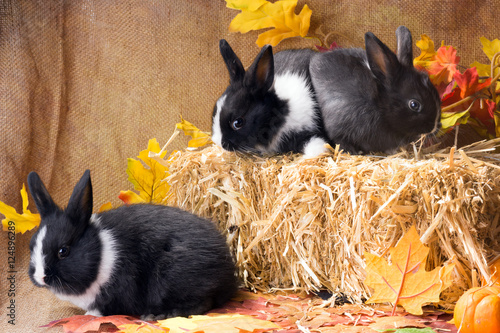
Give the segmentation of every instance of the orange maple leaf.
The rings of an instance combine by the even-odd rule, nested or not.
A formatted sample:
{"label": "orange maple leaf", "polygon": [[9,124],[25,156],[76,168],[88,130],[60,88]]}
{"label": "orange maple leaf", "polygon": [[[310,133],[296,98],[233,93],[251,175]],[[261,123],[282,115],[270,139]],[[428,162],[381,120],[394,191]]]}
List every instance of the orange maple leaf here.
{"label": "orange maple leaf", "polygon": [[452,81],[454,75],[457,71],[457,65],[461,59],[455,54],[457,53],[456,49],[451,46],[441,46],[438,50],[435,56],[435,60],[430,63],[428,68],[428,72],[432,79],[433,83],[437,85],[443,82],[448,83]]}
{"label": "orange maple leaf", "polygon": [[365,253],[367,277],[364,283],[374,289],[373,295],[365,302],[372,303],[393,302],[393,316],[398,304],[402,305],[410,314],[422,315],[422,306],[427,303],[439,302],[440,292],[451,285],[451,273],[455,264],[439,267],[430,272],[425,270],[425,264],[429,249],[420,240],[414,225],[400,240],[395,247],[390,249],[391,265],[382,257],[369,253]]}
{"label": "orange maple leaf", "polygon": [[491,78],[487,78],[483,83],[479,83],[479,77],[476,67],[472,68],[469,68],[462,74],[458,71],[454,73],[453,77],[457,84],[460,89],[460,96],[462,99],[468,96],[472,95],[481,90],[488,87],[491,83]]}
{"label": "orange maple leaf", "polygon": [[98,211],[99,213],[110,210],[113,208],[111,202],[107,202],[107,203],[101,205]]}
{"label": "orange maple leaf", "polygon": [[80,333],[92,331],[93,332],[97,332],[114,331],[121,325],[132,324],[139,325],[145,322],[133,317],[121,315],[98,317],[90,315],[76,315],[74,316],[54,321],[44,326],[50,328],[59,326],[62,327],[65,333]]}

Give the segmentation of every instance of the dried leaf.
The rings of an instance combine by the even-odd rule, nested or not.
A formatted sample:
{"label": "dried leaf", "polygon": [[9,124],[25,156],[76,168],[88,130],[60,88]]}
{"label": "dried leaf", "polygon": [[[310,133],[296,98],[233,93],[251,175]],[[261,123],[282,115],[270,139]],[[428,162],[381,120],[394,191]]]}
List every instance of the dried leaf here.
{"label": "dried leaf", "polygon": [[280,328],[281,327],[269,321],[254,318],[250,316],[236,314],[218,315],[215,314],[211,315],[204,315],[192,316],[189,318],[177,317],[159,321],[158,323],[160,327],[169,329],[169,333],[187,333],[191,332],[218,333],[238,333],[243,330],[246,332],[252,332],[264,329],[262,332]]}
{"label": "dried leaf", "polygon": [[479,76],[476,68],[469,68],[462,74],[457,71],[453,77],[457,84],[460,89],[460,96],[462,99],[466,97],[474,94],[489,86],[491,83],[491,78],[485,79],[483,83],[479,83]]}
{"label": "dried leaf", "polygon": [[298,36],[305,37],[309,31],[310,20],[312,12],[306,4],[299,14],[295,14],[295,9],[297,5],[297,0],[282,0],[271,3],[267,1],[262,1],[244,0],[225,0],[229,8],[241,10],[241,12],[230,22],[229,31],[245,33],[251,30],[258,30],[268,28],[272,29],[260,34],[257,41],[257,45],[261,47],[267,44],[275,46],[284,39]]}
{"label": "dried leaf", "polygon": [[27,194],[24,183],[23,186],[20,192],[21,192],[23,210],[22,214],[17,213],[14,208],[0,201],[0,213],[6,217],[2,220],[3,230],[6,231],[12,231],[11,227],[14,227],[16,233],[23,233],[36,227],[40,224],[41,219],[39,214],[34,214],[27,208],[29,203]]}
{"label": "dried leaf", "polygon": [[193,137],[188,143],[188,147],[194,148],[201,147],[213,143],[211,139],[210,133],[204,132],[200,130],[193,124],[185,120],[181,116],[181,122],[176,124],[176,128],[182,130],[184,134]]}
{"label": "dried leaf", "polygon": [[98,211],[99,213],[110,210],[112,209],[112,205],[111,202],[108,202],[102,205],[101,206]]}
{"label": "dried leaf", "polygon": [[448,83],[452,81],[454,74],[458,71],[457,66],[460,60],[460,57],[456,56],[457,50],[451,46],[441,46],[438,50],[435,56],[435,60],[430,62],[430,63],[427,67],[433,83],[437,85],[443,82]]}
{"label": "dried leaf", "polygon": [[464,110],[466,111],[456,112],[442,112],[441,115],[441,120],[442,130],[445,131],[456,126],[460,124],[466,124],[470,116],[470,114],[468,110]]}
{"label": "dried leaf", "polygon": [[335,50],[341,48],[341,46],[339,46],[335,41],[333,42],[332,42],[328,48],[319,45],[315,45],[315,46],[318,50],[318,51],[322,53]]}
{"label": "dried leaf", "polygon": [[159,327],[148,322],[144,322],[141,324],[126,324],[118,326],[119,332],[122,333],[165,333],[169,331],[167,330]]}
{"label": "dried leaf", "polygon": [[414,59],[414,66],[417,66],[425,68],[428,66],[429,62],[434,60],[436,55],[436,51],[434,49],[434,42],[425,34],[421,34],[421,40],[416,42],[416,46],[421,50],[421,54]]}
{"label": "dried leaf", "polygon": [[477,72],[479,76],[484,76],[489,77],[491,74],[491,65],[489,64],[482,64],[476,61],[469,66],[472,68],[476,68]]}
{"label": "dried leaf", "polygon": [[121,200],[127,205],[142,203],[146,202],[143,198],[133,191],[128,190],[126,191],[120,191],[119,195],[118,196],[120,200]]}
{"label": "dried leaf", "polygon": [[228,8],[240,10],[256,11],[262,6],[268,2],[265,0],[254,0],[250,1],[246,0],[226,0],[226,5]]}
{"label": "dried leaf", "polygon": [[494,55],[499,52],[500,52],[500,40],[496,39],[491,41],[484,37],[481,37],[480,40],[483,46],[483,51],[486,55],[490,61],[492,60]]}
{"label": "dried leaf", "polygon": [[[139,197],[145,202],[161,203],[166,197],[170,186],[164,179],[169,175],[168,168],[163,165],[153,158],[149,157],[150,152],[158,154],[162,151],[156,139],[151,139],[148,143],[148,148],[140,152],[138,156],[140,160],[136,160],[132,158],[128,158],[128,166],[126,171],[128,175],[128,180],[134,185],[134,189],[139,192]],[[134,199],[136,198],[126,191],[125,194],[119,193],[126,198],[126,193]],[[165,156],[166,152],[162,152],[159,157],[162,158]]]}
{"label": "dried leaf", "polygon": [[397,329],[391,332],[398,333],[435,333],[435,331],[431,328],[427,327],[425,328],[403,328]]}
{"label": "dried leaf", "polygon": [[62,327],[65,333],[74,333],[97,332],[109,332],[116,331],[118,326],[129,324],[132,325],[139,325],[145,322],[133,317],[120,315],[100,317],[89,315],[77,315],[70,317],[54,321],[44,326],[50,328],[59,326]]}
{"label": "dried leaf", "polygon": [[421,321],[421,319],[410,318],[403,316],[392,316],[388,317],[383,317],[375,318],[375,323],[369,325],[369,327],[373,329],[378,331],[387,330],[392,330],[404,328],[408,327],[421,328],[426,327]]}
{"label": "dried leaf", "polygon": [[374,289],[373,295],[366,303],[373,303],[390,302],[394,304],[393,314],[397,304],[401,305],[410,313],[418,315],[422,314],[422,305],[428,303],[439,301],[440,292],[451,285],[451,272],[454,267],[454,264],[436,268],[431,272],[425,271],[425,263],[429,250],[420,240],[414,225],[400,240],[396,246],[390,249],[391,265],[383,258],[369,253],[365,253],[367,277],[364,283]]}

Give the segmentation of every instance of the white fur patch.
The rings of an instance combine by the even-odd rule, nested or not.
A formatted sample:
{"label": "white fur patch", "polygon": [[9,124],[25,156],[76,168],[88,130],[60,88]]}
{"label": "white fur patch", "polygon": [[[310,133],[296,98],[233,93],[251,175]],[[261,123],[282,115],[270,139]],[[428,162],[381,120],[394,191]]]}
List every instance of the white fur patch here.
{"label": "white fur patch", "polygon": [[101,312],[97,310],[90,310],[92,311],[88,311],[84,314],[86,315],[90,315],[94,316],[99,317],[103,316]]}
{"label": "white fur patch", "polygon": [[316,130],[317,116],[315,111],[316,103],[305,76],[291,72],[287,72],[283,74],[275,77],[274,88],[277,95],[281,100],[287,101],[290,113],[286,116],[286,122],[278,132],[273,141],[268,147],[268,153],[276,152],[281,141],[290,133],[297,133],[306,130]]}
{"label": "white fur patch", "polygon": [[[74,295],[56,294],[56,296],[63,300],[69,301],[81,308],[88,311],[90,313],[97,315],[101,313],[92,306],[102,287],[109,281],[115,266],[118,255],[117,242],[113,236],[111,231],[107,230],[99,230],[99,236],[102,248],[101,249],[101,260],[99,265],[97,278],[83,294],[79,295]],[[91,219],[92,223],[99,225],[99,219],[95,213]]]}
{"label": "white fur patch", "polygon": [[43,254],[42,244],[47,232],[47,227],[43,226],[39,231],[36,240],[31,257],[31,264],[35,269],[33,276],[34,279],[39,285],[44,286],[46,285],[44,281],[45,273],[44,269],[45,261],[45,257]]}
{"label": "white fur patch", "polygon": [[222,147],[222,133],[220,125],[220,116],[221,110],[226,98],[226,95],[222,95],[216,103],[216,109],[214,117],[213,115],[212,134],[212,141],[217,145],[221,147]]}
{"label": "white fur patch", "polygon": [[310,158],[315,157],[323,153],[327,152],[327,148],[325,146],[326,143],[325,140],[319,137],[313,137],[305,144],[304,149],[304,157],[306,158]]}
{"label": "white fur patch", "polygon": [[91,223],[96,226],[99,226],[101,221],[101,220],[98,215],[98,214],[95,213],[91,215],[90,222]]}

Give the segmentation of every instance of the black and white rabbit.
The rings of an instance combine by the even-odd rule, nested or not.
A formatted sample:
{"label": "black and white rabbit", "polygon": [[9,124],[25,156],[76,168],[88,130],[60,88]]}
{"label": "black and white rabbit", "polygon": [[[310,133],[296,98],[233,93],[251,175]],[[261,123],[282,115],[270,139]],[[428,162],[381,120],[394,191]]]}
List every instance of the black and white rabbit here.
{"label": "black and white rabbit", "polygon": [[226,150],[246,152],[266,155],[290,152],[299,152],[311,157],[326,151],[324,137],[321,125],[321,119],[313,91],[309,73],[309,62],[315,51],[309,50],[290,50],[279,52],[273,56],[270,44],[263,47],[250,67],[245,71],[243,65],[230,46],[225,40],[220,40],[220,51],[229,72],[230,84],[215,105],[212,118],[212,140]]}
{"label": "black and white rabbit", "polygon": [[75,187],[67,207],[63,211],[54,202],[37,173],[31,172],[28,177],[29,189],[41,216],[41,225],[30,242],[31,257],[29,275],[35,286],[46,287],[61,299],[69,301],[85,310],[93,316],[122,314],[156,318],[200,314],[223,304],[235,293],[237,286],[234,264],[224,238],[211,222],[176,208],[149,204],[126,206],[92,215],[93,199],[90,173],[87,169]]}
{"label": "black and white rabbit", "polygon": [[311,59],[310,68],[311,78],[321,112],[328,141],[331,145],[340,144],[340,148],[351,153],[385,152],[392,153],[399,147],[415,140],[422,134],[436,131],[440,126],[440,98],[437,91],[425,73],[417,71],[413,65],[412,40],[410,31],[402,25],[396,31],[398,47],[397,56],[371,32],[365,33],[365,43],[366,51],[361,49],[338,49],[324,53],[319,53]]}

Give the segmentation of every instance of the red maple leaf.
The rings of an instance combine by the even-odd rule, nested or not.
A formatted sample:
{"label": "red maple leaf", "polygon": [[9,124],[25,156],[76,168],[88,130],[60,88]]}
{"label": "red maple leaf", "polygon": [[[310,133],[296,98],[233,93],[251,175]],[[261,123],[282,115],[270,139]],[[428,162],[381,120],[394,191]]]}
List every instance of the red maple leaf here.
{"label": "red maple leaf", "polygon": [[51,327],[60,326],[64,328],[64,332],[82,333],[83,332],[118,332],[118,326],[126,324],[137,324],[144,323],[140,320],[131,316],[120,315],[97,317],[90,315],[76,315],[74,316],[54,321],[43,327]]}
{"label": "red maple leaf", "polygon": [[[463,99],[460,97],[461,89],[457,86],[452,89],[449,89],[450,86],[448,86],[443,94],[442,99],[442,107],[450,106],[451,105]],[[465,111],[470,104],[464,105],[466,104],[462,104],[461,106],[453,108],[454,113],[455,112]],[[454,85],[453,81],[450,85]]]}
{"label": "red maple leaf", "polygon": [[443,101],[451,95],[452,95],[455,88],[455,81],[453,80],[449,83],[447,83],[443,82],[436,86],[436,88],[442,101]]}
{"label": "red maple leaf", "polygon": [[462,74],[458,71],[454,73],[453,77],[457,84],[460,89],[460,96],[462,99],[468,96],[472,95],[481,90],[487,87],[491,84],[491,78],[486,79],[483,83],[479,83],[479,76],[475,67],[469,68]]}
{"label": "red maple leaf", "polygon": [[434,61],[429,65],[428,72],[431,76],[433,83],[437,85],[443,82],[448,83],[452,81],[454,75],[457,71],[457,65],[460,61],[460,57],[456,56],[457,50],[451,46],[441,46],[438,50]]}
{"label": "red maple leaf", "polygon": [[334,50],[338,48],[341,48],[341,46],[339,46],[334,40],[329,47],[329,48],[324,47],[319,45],[315,45],[318,50],[318,51],[322,53]]}
{"label": "red maple leaf", "polygon": [[486,128],[486,129],[490,135],[495,136],[495,129],[494,112],[496,108],[496,103],[490,100],[485,100],[481,104],[479,100],[476,100],[470,110],[471,117],[475,119],[483,125],[482,127]]}

